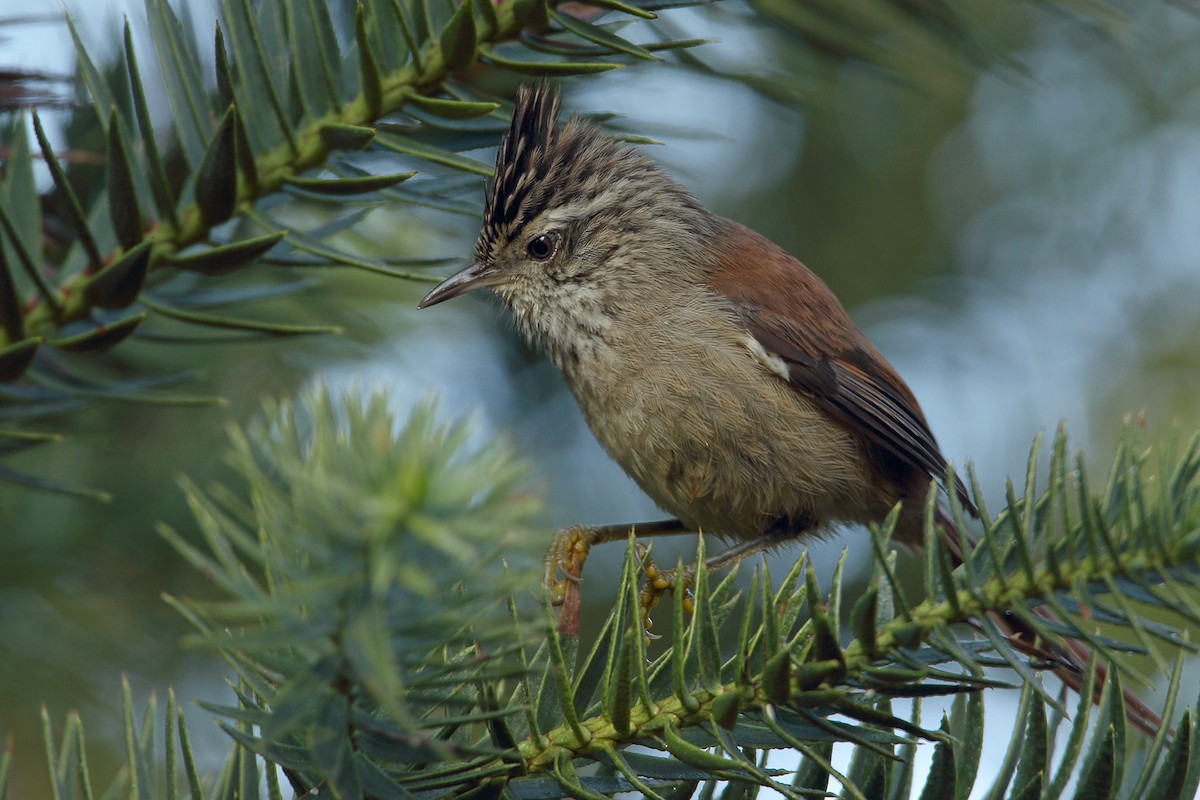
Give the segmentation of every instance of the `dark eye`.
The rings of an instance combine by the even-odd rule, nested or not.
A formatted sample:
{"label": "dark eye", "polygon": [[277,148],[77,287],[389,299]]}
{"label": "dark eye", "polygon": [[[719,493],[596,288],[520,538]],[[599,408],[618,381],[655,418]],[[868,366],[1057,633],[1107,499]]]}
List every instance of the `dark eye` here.
{"label": "dark eye", "polygon": [[552,233],[538,235],[527,244],[527,252],[530,257],[539,261],[543,261],[548,259],[553,256],[556,251],[559,239],[558,234]]}

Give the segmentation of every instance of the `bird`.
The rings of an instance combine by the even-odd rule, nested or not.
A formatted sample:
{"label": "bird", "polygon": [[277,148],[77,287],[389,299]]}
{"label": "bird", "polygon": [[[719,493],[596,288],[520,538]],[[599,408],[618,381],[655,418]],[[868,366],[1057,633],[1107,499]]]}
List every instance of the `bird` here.
{"label": "bird", "polygon": [[[565,379],[589,426],[606,451],[673,520],[646,525],[655,532],[704,531],[744,544],[743,551],[819,533],[839,524],[877,522],[902,502],[895,538],[913,546],[922,541],[924,501],[931,482],[943,479],[948,465],[911,390],[855,324],[831,290],[796,258],[750,228],[712,213],[640,150],[612,138],[575,116],[559,127],[560,96],[543,82],[518,91],[511,126],[500,146],[472,265],[438,285],[419,304],[423,309],[484,286],[498,294],[526,338],[544,348]],[[952,487],[967,512],[976,508],[961,480]],[[629,526],[619,524],[612,533],[623,538]]]}
{"label": "bird", "polygon": [[[574,115],[560,125],[561,95],[544,81],[518,89],[510,127],[501,140],[471,264],[433,288],[418,305],[423,309],[483,287],[497,295],[526,339],[544,349],[564,377],[590,429],[609,455],[671,519],[632,526],[639,536],[704,531],[732,544],[708,562],[709,567],[723,566],[759,551],[852,525],[879,523],[899,504],[893,535],[896,542],[918,550],[924,541],[926,499],[937,484],[970,516],[979,513],[962,480],[946,481],[948,463],[913,392],[853,321],[829,287],[796,258],[754,230],[712,212],[640,150]],[[570,528],[550,550],[548,573],[558,568],[568,580],[550,581],[560,602],[575,582],[592,545],[629,536],[630,524]],[[1025,651],[1049,658],[1076,689],[1081,683],[1087,650],[1040,646],[1032,629],[1017,619],[998,622]],[[956,563],[972,545],[939,502],[934,520]],[[652,571],[652,589],[671,589],[681,577]],[[575,619],[559,630],[578,629]]]}

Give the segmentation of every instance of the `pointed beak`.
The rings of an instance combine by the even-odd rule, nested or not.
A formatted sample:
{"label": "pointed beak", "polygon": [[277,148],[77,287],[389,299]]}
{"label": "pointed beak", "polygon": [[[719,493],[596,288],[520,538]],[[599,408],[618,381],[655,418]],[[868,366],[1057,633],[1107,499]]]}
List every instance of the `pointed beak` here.
{"label": "pointed beak", "polygon": [[420,310],[453,298],[478,288],[493,285],[500,282],[501,278],[494,269],[487,265],[474,264],[446,279],[426,295],[417,306]]}

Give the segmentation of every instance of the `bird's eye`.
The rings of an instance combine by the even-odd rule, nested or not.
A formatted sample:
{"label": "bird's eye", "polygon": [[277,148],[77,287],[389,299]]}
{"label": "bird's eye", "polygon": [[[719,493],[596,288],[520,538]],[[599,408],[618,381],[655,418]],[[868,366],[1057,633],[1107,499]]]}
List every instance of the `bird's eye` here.
{"label": "bird's eye", "polygon": [[559,239],[558,234],[552,233],[546,233],[538,236],[531,240],[527,246],[527,252],[530,257],[539,261],[543,261],[552,257],[556,251]]}

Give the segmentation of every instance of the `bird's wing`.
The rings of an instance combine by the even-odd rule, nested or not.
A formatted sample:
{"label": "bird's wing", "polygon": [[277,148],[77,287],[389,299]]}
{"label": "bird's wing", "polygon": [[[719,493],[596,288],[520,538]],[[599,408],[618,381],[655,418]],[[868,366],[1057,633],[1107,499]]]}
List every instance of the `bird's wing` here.
{"label": "bird's wing", "polygon": [[[781,360],[786,365],[789,382],[853,430],[890,455],[940,481],[944,480],[947,464],[928,425],[910,392],[882,358],[858,346],[838,352],[829,350],[828,343],[817,342],[799,332],[787,321],[763,309],[744,308],[742,316],[748,331],[767,353]],[[964,507],[973,514],[977,513],[963,482],[956,478],[955,490]]]}
{"label": "bird's wing", "polygon": [[[751,248],[739,248],[739,263],[753,266],[730,271],[716,260],[708,281],[710,288],[732,301],[746,330],[770,357],[786,368],[786,378],[794,388],[814,400],[834,417],[882,451],[941,482],[945,478],[947,463],[913,394],[895,371],[862,335],[827,286],[797,260],[757,234],[743,228],[745,235],[736,237],[739,242],[751,242]],[[965,509],[977,516],[976,509],[962,480],[956,478],[954,489]],[[715,257],[734,257],[718,252]]]}

